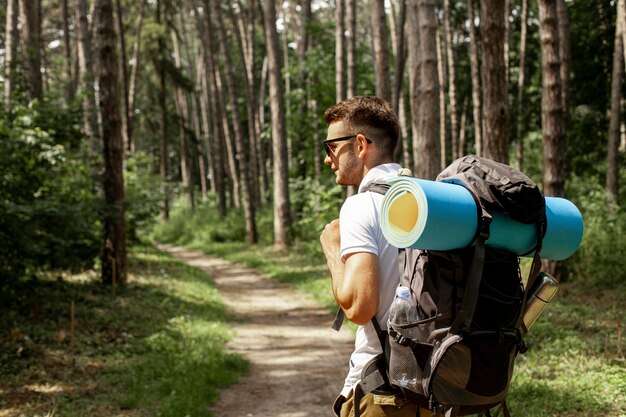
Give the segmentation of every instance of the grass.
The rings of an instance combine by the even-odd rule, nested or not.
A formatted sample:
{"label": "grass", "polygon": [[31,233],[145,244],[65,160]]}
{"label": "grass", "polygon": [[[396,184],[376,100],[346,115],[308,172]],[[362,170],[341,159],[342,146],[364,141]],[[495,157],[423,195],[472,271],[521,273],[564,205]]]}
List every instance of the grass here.
{"label": "grass", "polygon": [[[626,360],[624,356],[622,326],[626,321],[626,314],[623,307],[626,303],[626,286],[608,289],[603,289],[584,287],[579,281],[562,284],[554,300],[535,324],[527,336],[526,341],[530,348],[526,354],[517,356],[516,368],[507,401],[513,415],[532,417],[537,416],[609,416],[626,417]],[[306,246],[296,247],[288,253],[275,252],[269,245],[249,246],[243,243],[217,243],[195,238],[182,239],[183,244],[257,269],[272,277],[292,283],[300,290],[310,293],[317,299],[327,305],[330,311],[336,308],[329,291],[328,274],[321,252]]]}
{"label": "grass", "polygon": [[[103,287],[92,273],[23,281],[2,289],[0,327],[0,416],[210,416],[208,409],[218,397],[217,389],[233,383],[248,370],[244,359],[225,352],[224,345],[229,337],[227,312],[211,279],[199,270],[187,266],[149,247],[138,247],[132,249],[129,260],[129,286],[117,289],[115,300],[110,287]],[[70,310],[73,301],[75,308],[76,328],[73,350],[71,344]]]}

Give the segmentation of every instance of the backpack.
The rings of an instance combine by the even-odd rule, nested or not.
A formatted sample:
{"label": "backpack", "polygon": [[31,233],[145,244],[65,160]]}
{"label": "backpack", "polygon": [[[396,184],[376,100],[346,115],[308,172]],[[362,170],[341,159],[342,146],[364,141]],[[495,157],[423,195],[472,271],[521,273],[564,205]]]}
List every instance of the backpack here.
{"label": "backpack", "polygon": [[[376,390],[401,391],[408,400],[439,415],[454,416],[480,413],[490,415],[490,409],[497,407],[509,416],[505,401],[511,379],[516,355],[527,350],[522,338],[521,328],[527,293],[539,271],[541,243],[546,228],[545,201],[536,184],[521,172],[507,165],[469,154],[456,160],[438,175],[437,181],[456,183],[468,189],[477,203],[479,224],[474,242],[465,248],[451,251],[436,251],[407,248],[399,250],[400,285],[409,287],[423,319],[413,324],[397,326],[388,323],[388,330],[384,332],[374,316],[372,320],[384,351],[364,367],[362,378],[355,388],[355,416],[359,417],[359,400],[365,394]],[[502,213],[523,224],[536,224],[538,232],[531,270],[527,283],[523,285],[517,254],[485,245],[493,212]],[[389,361],[408,347],[418,367],[417,386],[411,389],[389,385]],[[384,194],[390,184],[372,183],[364,190]],[[407,328],[417,328],[418,340],[402,337],[401,331]]]}

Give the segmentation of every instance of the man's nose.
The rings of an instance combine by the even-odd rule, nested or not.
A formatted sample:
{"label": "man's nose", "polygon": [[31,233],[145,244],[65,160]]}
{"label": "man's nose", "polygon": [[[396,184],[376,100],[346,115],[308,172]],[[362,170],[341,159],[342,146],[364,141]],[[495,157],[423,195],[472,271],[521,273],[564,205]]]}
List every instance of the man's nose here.
{"label": "man's nose", "polygon": [[324,159],[324,164],[329,165],[333,164],[332,163],[332,159],[331,161],[330,155],[326,155]]}

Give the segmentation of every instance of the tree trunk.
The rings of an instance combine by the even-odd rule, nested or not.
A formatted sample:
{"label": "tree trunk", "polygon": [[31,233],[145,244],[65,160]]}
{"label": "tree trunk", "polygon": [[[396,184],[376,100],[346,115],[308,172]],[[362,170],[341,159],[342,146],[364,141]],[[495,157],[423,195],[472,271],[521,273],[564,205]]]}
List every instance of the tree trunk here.
{"label": "tree trunk", "polygon": [[510,9],[510,0],[503,0],[504,6],[504,28],[503,45],[503,49],[504,69],[506,82],[508,87],[509,75],[509,60],[510,38],[510,25],[509,21]]}
{"label": "tree trunk", "polygon": [[276,31],[276,16],[274,0],[263,0],[264,26],[268,59],[268,67],[271,115],[274,173],[274,244],[277,249],[284,250],[289,243],[290,204],[289,198],[287,161],[285,125],[284,121],[285,115],[283,105],[283,97],[281,77],[281,68],[278,35]]}
{"label": "tree trunk", "polygon": [[41,43],[40,0],[20,0],[21,30],[22,51],[24,55],[23,60],[25,67],[27,89],[29,94],[29,98],[41,100],[43,96],[43,83],[41,69],[42,64]]}
{"label": "tree trunk", "polygon": [[[221,114],[221,109],[218,102],[218,93],[216,79],[215,64],[213,60],[213,45],[210,15],[208,9],[204,9],[204,19],[196,12],[197,23],[199,27],[202,38],[204,64],[203,103],[207,103],[210,96],[210,106],[213,112],[212,123],[213,147],[207,142],[207,151],[214,150],[209,157],[213,156],[215,187],[218,201],[217,202],[219,216],[222,218],[226,215],[226,196],[225,191],[226,187],[224,181],[225,174],[224,153],[223,146],[224,142],[219,121],[222,119]],[[208,125],[208,112],[205,107],[203,110],[203,124],[205,125],[206,133],[209,136]]]}
{"label": "tree trunk", "polygon": [[258,155],[256,151],[258,139],[256,125],[257,108],[256,101],[254,72],[255,68],[254,61],[254,40],[248,36],[250,33],[254,34],[254,9],[253,5],[248,10],[249,17],[244,27],[243,9],[240,4],[239,18],[236,18],[232,6],[229,9],[232,22],[240,27],[240,31],[234,31],[237,36],[238,49],[245,67],[245,79],[247,120],[248,134],[248,152],[250,172],[250,192],[253,204],[257,207],[260,203],[259,170]]}
{"label": "tree trunk", "polygon": [[506,80],[504,52],[504,2],[500,0],[481,0],[481,31],[483,51],[482,73],[483,81],[483,105],[484,133],[483,156],[502,163],[508,163],[508,125],[509,121],[508,88]]}
{"label": "tree trunk", "polygon": [[436,42],[437,30],[436,32],[437,22],[435,11],[435,0],[419,0],[418,5],[420,60],[420,84],[421,88],[420,107],[420,124],[418,140],[414,174],[419,178],[434,180],[441,170],[439,157],[440,153],[439,138],[439,95],[440,87],[438,78]]}
{"label": "tree trunk", "polygon": [[414,173],[416,173],[416,166],[421,159],[418,154],[419,150],[419,141],[420,99],[420,49],[419,36],[417,0],[408,0],[407,15],[407,23],[408,67],[407,71],[409,79],[409,103],[411,116],[412,150],[412,163],[410,166]]}
{"label": "tree trunk", "polygon": [[[201,133],[202,142],[205,150],[204,154],[207,164],[206,175],[209,179],[209,187],[213,192],[217,193],[216,163],[215,150],[211,143],[212,124],[209,115],[210,111],[209,106],[209,94],[206,72],[206,67],[203,47],[199,50],[198,77],[198,84],[200,88],[200,95],[198,99],[200,107]],[[208,194],[206,199],[208,199]]]}
{"label": "tree trunk", "polygon": [[440,127],[439,139],[440,145],[440,165],[443,169],[446,165],[448,144],[447,141],[446,117],[447,113],[445,93],[446,93],[446,76],[445,61],[443,54],[441,42],[441,35],[439,30],[439,26],[437,26],[436,44],[437,50],[437,58],[438,78],[439,84],[441,87],[439,91],[439,113],[440,117],[439,121]]}
{"label": "tree trunk", "polygon": [[544,149],[543,174],[543,191],[546,196],[563,196],[565,179],[565,138],[562,96],[562,88],[560,76],[560,65],[556,0],[539,0],[539,7],[541,52],[542,64],[542,98],[541,102],[542,116],[542,128]]}
{"label": "tree trunk", "polygon": [[[394,55],[394,76],[393,85],[391,91],[391,104],[394,111],[397,115],[399,112],[399,103],[402,92],[406,54],[405,32],[404,30],[406,18],[406,0],[400,0],[391,4],[392,15],[390,22],[392,48]],[[394,11],[397,6],[397,12]]]}
{"label": "tree trunk", "polygon": [[[61,0],[62,21],[63,35],[64,70],[67,79],[65,92],[66,100],[66,104],[70,104],[74,100],[75,92],[73,82],[72,67],[73,69],[69,27],[69,14],[67,0]],[[9,0],[10,2],[15,0]]]}
{"label": "tree trunk", "polygon": [[[406,0],[400,0],[396,2],[391,2],[391,7],[392,13],[390,21],[390,28],[392,48],[394,55],[394,75],[393,84],[391,90],[391,104],[394,111],[398,116],[400,124],[405,123],[402,127],[395,154],[396,160],[401,161],[407,166],[411,166],[409,148],[406,133],[406,120],[400,119],[400,104],[404,105],[403,94],[404,69],[406,61],[406,53],[407,51],[405,39],[406,5]],[[395,11],[396,6],[399,9]]]}
{"label": "tree trunk", "polygon": [[345,78],[344,73],[345,73],[344,62],[345,39],[344,35],[345,31],[344,20],[344,10],[345,0],[336,0],[335,21],[336,26],[335,33],[335,78],[336,102],[340,102],[346,98],[346,94],[344,78]]}
{"label": "tree trunk", "polygon": [[[311,0],[304,0],[301,2],[300,15],[300,36],[296,50],[299,70],[297,77],[297,87],[302,93],[300,97],[297,101],[296,126],[298,138],[308,138],[296,141],[293,149],[296,160],[296,172],[298,178],[306,178],[307,174],[307,159],[304,153],[305,145],[311,142],[313,136],[307,133],[308,120],[309,116],[306,110],[308,103],[307,97],[308,73],[305,63],[307,53],[308,53],[310,41],[309,26],[312,19]],[[294,216],[299,216],[302,210],[302,206],[294,208]],[[315,142],[311,146],[316,147]]]}
{"label": "tree trunk", "polygon": [[[566,149],[565,124],[562,96],[561,67],[559,52],[559,38],[556,0],[539,0],[540,36],[542,67],[542,99],[541,103],[542,113],[543,159],[543,193],[547,196],[564,196]],[[555,261],[544,261],[542,266],[545,271],[553,275],[560,280],[560,271]]]}
{"label": "tree trunk", "polygon": [[569,95],[570,73],[570,64],[571,60],[569,18],[565,0],[557,0],[557,15],[558,23],[559,45],[559,56],[561,63],[560,72],[561,76],[562,90],[563,115],[564,119],[564,131],[567,132],[569,121]]}
{"label": "tree trunk", "polygon": [[11,109],[11,104],[14,88],[15,90],[15,80],[16,64],[18,60],[16,55],[19,38],[18,27],[19,5],[18,0],[7,0],[6,22],[5,33],[6,31],[5,46],[5,69],[4,74],[5,80],[4,84],[5,104],[5,109]]}
{"label": "tree trunk", "polygon": [[456,83],[455,60],[453,50],[453,39],[450,21],[450,9],[449,0],[444,0],[444,22],[446,42],[448,77],[448,91],[449,103],[450,125],[451,156],[453,160],[460,156],[458,141],[457,101],[455,83]]}
{"label": "tree trunk", "polygon": [[[250,187],[250,169],[247,163],[248,159],[247,150],[244,146],[244,141],[238,105],[237,94],[233,68],[227,45],[226,32],[223,25],[220,6],[216,1],[211,2],[212,9],[209,9],[215,17],[216,28],[220,53],[224,59],[227,91],[230,100],[233,129],[236,151],[240,161],[245,163],[239,163],[241,193],[242,203],[246,225],[247,241],[249,245],[256,244],[258,240],[255,216],[255,207],[253,204]],[[208,5],[206,0],[204,5]]]}
{"label": "tree trunk", "polygon": [[[168,179],[168,165],[169,160],[168,149],[167,122],[166,90],[165,69],[165,43],[162,36],[158,36],[158,54],[155,58],[155,69],[158,74],[159,84],[158,100],[159,102],[159,136],[161,191],[162,196],[161,217],[165,221],[169,219],[169,190],[167,185]],[[156,7],[156,21],[157,25],[161,25],[161,14],[162,0],[158,0]]]}
{"label": "tree trunk", "polygon": [[96,0],[96,35],[99,94],[100,109],[102,120],[102,133],[104,156],[104,187],[106,203],[106,209],[104,223],[104,250],[102,258],[102,279],[104,283],[126,284],[126,245],[124,211],[123,144],[119,114],[119,100],[117,94],[117,78],[116,45],[113,15],[113,8],[111,0]]}
{"label": "tree trunk", "polygon": [[345,12],[347,24],[346,39],[347,82],[346,98],[356,96],[356,13],[356,9],[355,0],[346,0],[346,8]]}
{"label": "tree trunk", "polygon": [[83,96],[84,129],[87,136],[93,138],[97,138],[99,133],[98,120],[96,112],[97,105],[95,97],[92,57],[91,37],[88,25],[86,0],[76,0],[75,9],[77,45],[80,80],[79,94]]}
{"label": "tree trunk", "polygon": [[480,93],[481,89],[480,80],[481,80],[479,68],[478,49],[478,41],[477,30],[473,20],[475,20],[474,9],[472,0],[467,0],[467,6],[469,23],[470,45],[470,66],[472,85],[472,112],[474,123],[475,154],[481,156],[483,152],[483,127],[483,123],[481,102]]}
{"label": "tree trunk", "polygon": [[[203,86],[204,73],[203,69],[204,65],[201,48],[195,48],[196,56],[193,58],[195,62],[195,88],[191,95],[192,112],[192,116],[195,138],[195,147],[197,151],[197,157],[199,173],[201,196],[203,202],[208,202],[208,194],[207,179],[208,175],[207,168],[205,161],[208,162],[208,170],[212,170],[212,161],[210,157],[205,159],[210,153],[204,150],[204,145],[208,144],[207,137],[210,130],[207,122],[206,130],[201,125],[201,121],[204,111],[202,110],[205,103],[203,96],[204,87]],[[211,175],[211,181],[214,186],[214,180]]]}
{"label": "tree trunk", "polygon": [[212,59],[213,63],[215,87],[219,117],[221,124],[221,130],[224,139],[226,155],[225,165],[229,171],[232,184],[231,199],[235,208],[239,209],[241,206],[241,180],[236,151],[231,134],[230,127],[228,120],[228,113],[224,99],[227,94],[223,85],[221,70],[215,52]]}
{"label": "tree trunk", "polygon": [[372,2],[372,22],[375,76],[376,87],[376,96],[380,97],[387,101],[391,100],[389,81],[388,48],[386,16],[385,12],[384,1],[380,0]]}
{"label": "tree trunk", "polygon": [[519,62],[519,72],[517,86],[517,111],[516,154],[517,166],[519,170],[523,170],[524,166],[524,137],[525,133],[524,128],[525,104],[524,100],[525,96],[526,78],[526,51],[527,39],[528,17],[528,0],[522,0],[520,21],[521,29],[520,33]]}
{"label": "tree trunk", "polygon": [[259,137],[257,151],[259,158],[260,177],[262,182],[262,189],[265,195],[265,199],[269,204],[271,201],[270,184],[269,172],[271,171],[271,153],[269,150],[269,146],[268,141],[262,139],[260,133],[262,128],[265,124],[265,101],[267,81],[268,69],[269,64],[267,55],[266,53],[263,62],[261,72],[261,79],[259,85],[257,123],[257,137]]}
{"label": "tree trunk", "polygon": [[135,38],[133,46],[132,60],[132,67],[129,80],[128,95],[128,112],[127,129],[130,146],[130,152],[134,154],[136,150],[136,146],[133,137],[134,102],[135,101],[137,77],[140,61],[140,57],[141,35],[142,31],[145,6],[147,0],[141,0],[141,4],[137,20],[135,32]]}
{"label": "tree trunk", "polygon": [[[191,175],[190,163],[188,153],[188,146],[186,136],[187,127],[189,122],[189,111],[186,93],[180,85],[174,85],[174,93],[175,105],[178,117],[179,143],[179,152],[181,176],[184,193],[187,193],[189,204],[192,210],[195,208],[195,203]],[[180,50],[177,32],[172,29],[170,33],[172,40],[173,50],[173,54],[176,68],[182,73],[183,71],[182,67]],[[179,31],[182,27],[180,23],[176,26],[180,26]]]}
{"label": "tree trunk", "polygon": [[611,89],[610,122],[609,126],[607,152],[607,163],[606,186],[607,194],[610,205],[619,202],[619,181],[618,158],[618,150],[620,139],[621,95],[621,91],[623,82],[624,60],[624,46],[622,33],[624,29],[623,25],[624,13],[624,0],[618,0],[617,7],[617,15],[615,29]]}
{"label": "tree trunk", "polygon": [[127,59],[126,53],[125,30],[122,5],[120,0],[115,0],[115,5],[116,25],[118,45],[120,74],[122,101],[121,116],[122,130],[122,134],[124,142],[124,148],[129,151],[131,150],[130,140],[130,136],[128,128],[129,110],[128,82]]}

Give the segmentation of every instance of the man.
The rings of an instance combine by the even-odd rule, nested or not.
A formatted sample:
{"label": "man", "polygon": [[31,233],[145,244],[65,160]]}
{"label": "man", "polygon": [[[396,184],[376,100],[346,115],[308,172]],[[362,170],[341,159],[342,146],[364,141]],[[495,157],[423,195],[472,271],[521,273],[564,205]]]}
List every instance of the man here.
{"label": "man", "polygon": [[[342,206],[339,219],[327,225],[319,238],[330,270],[333,295],[348,319],[359,325],[356,333],[355,348],[350,359],[350,368],[340,395],[333,406],[335,415],[342,417],[354,415],[353,389],[360,379],[363,366],[383,350],[372,321],[374,316],[382,328],[386,329],[389,308],[392,302],[399,279],[397,260],[397,250],[386,241],[380,228],[379,215],[384,195],[365,191],[366,185],[398,174],[401,166],[393,162],[399,131],[398,121],[389,104],[377,97],[357,96],[341,102],[327,109],[324,116],[328,126],[327,139],[323,142],[327,153],[324,161],[335,173],[337,184],[359,186],[359,193],[348,198]],[[386,395],[368,394],[360,401],[361,416],[367,417],[390,416],[415,416],[417,412],[416,406],[407,403],[403,397],[390,392]]]}

